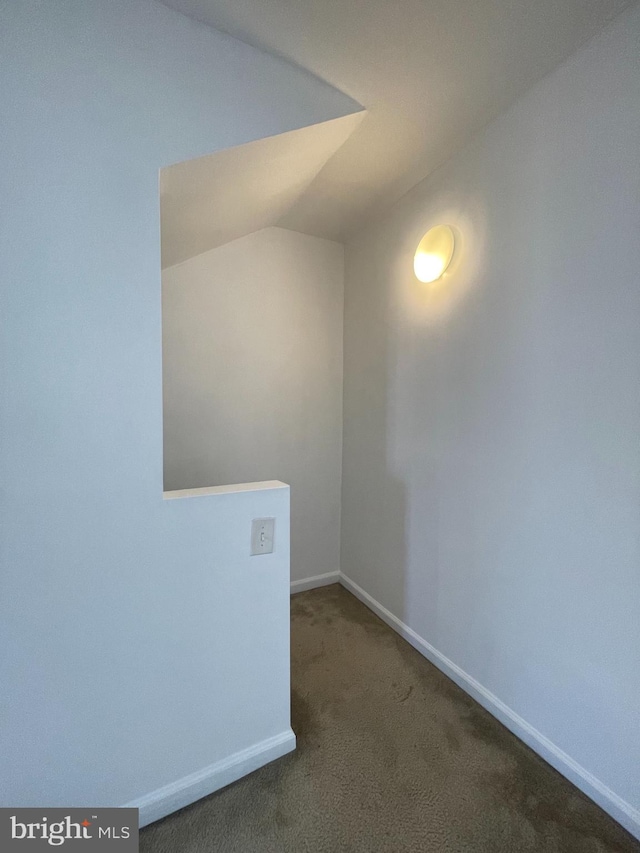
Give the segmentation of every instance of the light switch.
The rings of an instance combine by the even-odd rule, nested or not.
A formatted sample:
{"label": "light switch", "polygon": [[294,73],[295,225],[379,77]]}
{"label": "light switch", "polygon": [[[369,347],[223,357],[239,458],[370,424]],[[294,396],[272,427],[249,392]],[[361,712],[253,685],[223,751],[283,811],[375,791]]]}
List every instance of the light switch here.
{"label": "light switch", "polygon": [[273,553],[274,545],[275,518],[260,518],[252,520],[251,537],[251,556],[256,555]]}

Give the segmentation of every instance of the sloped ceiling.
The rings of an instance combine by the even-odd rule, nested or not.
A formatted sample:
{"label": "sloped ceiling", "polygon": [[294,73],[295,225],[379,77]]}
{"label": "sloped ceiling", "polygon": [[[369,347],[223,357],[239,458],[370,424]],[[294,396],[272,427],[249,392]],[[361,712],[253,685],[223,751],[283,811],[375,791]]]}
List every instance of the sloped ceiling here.
{"label": "sloped ceiling", "polygon": [[309,187],[324,165],[360,123],[363,113],[357,113],[232,148],[162,169],[160,181],[162,249],[162,267],[166,268],[247,234],[280,222]]}
{"label": "sloped ceiling", "polygon": [[462,146],[464,141],[625,8],[632,0],[164,0],[166,5],[312,72],[368,109],[362,122],[279,218],[282,226],[343,241]]}

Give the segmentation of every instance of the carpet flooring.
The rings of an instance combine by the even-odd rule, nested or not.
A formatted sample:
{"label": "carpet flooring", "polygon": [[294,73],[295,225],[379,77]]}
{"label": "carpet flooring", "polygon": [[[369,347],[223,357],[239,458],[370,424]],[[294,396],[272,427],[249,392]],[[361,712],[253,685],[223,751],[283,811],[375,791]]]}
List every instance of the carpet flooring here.
{"label": "carpet flooring", "polygon": [[640,853],[640,844],[428,662],[343,588],[337,585],[298,594],[292,598],[292,715],[299,748],[294,752],[234,784],[141,831],[141,853],[389,853]]}

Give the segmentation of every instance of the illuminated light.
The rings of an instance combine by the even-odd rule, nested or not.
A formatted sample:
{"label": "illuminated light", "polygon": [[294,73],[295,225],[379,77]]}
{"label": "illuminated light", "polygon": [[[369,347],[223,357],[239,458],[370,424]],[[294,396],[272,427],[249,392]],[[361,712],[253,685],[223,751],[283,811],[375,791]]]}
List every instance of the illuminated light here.
{"label": "illuminated light", "polygon": [[424,235],[417,248],[414,258],[414,273],[420,282],[429,283],[435,281],[443,275],[450,263],[454,252],[455,241],[453,232],[449,225],[440,225],[431,229]]}
{"label": "illuminated light", "polygon": [[442,258],[436,254],[421,252],[418,251],[415,256],[414,263],[414,270],[417,278],[423,282],[433,282],[441,276],[445,269],[446,265]]}

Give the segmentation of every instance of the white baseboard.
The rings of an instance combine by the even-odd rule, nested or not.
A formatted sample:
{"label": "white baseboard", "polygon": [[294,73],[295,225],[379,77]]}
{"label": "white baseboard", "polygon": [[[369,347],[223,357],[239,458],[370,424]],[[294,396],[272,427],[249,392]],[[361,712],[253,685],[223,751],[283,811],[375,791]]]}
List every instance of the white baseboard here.
{"label": "white baseboard", "polygon": [[139,808],[139,826],[143,827],[214,792],[236,781],[242,777],[295,749],[296,739],[292,729],[284,732],[228,757],[127,804],[125,808]]}
{"label": "white baseboard", "polygon": [[340,571],[335,571],[308,578],[291,582],[289,591],[293,594],[340,582]]}
{"label": "white baseboard", "polygon": [[501,722],[513,733],[603,809],[640,841],[640,812],[604,784],[489,691],[410,628],[373,598],[353,581],[341,573],[339,582],[439,669]]}

